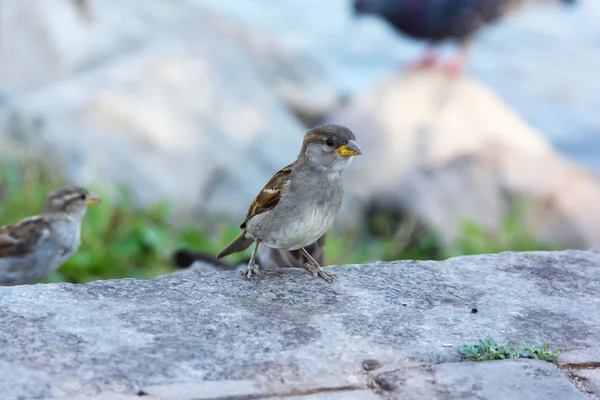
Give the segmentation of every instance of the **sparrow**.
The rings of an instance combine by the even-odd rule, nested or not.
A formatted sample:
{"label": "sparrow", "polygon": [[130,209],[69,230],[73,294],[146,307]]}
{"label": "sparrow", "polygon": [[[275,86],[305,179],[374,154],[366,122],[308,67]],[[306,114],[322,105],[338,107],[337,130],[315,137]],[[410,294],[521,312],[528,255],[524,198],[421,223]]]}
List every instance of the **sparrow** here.
{"label": "sparrow", "polygon": [[86,189],[75,186],[65,186],[52,191],[48,196],[39,215],[24,219],[14,224],[0,227],[0,285],[17,285],[31,283],[38,281],[59,268],[76,252],[80,244],[81,223],[88,206],[100,202],[100,198]]}
{"label": "sparrow", "polygon": [[317,127],[310,130],[305,134],[300,152],[296,160],[276,173],[267,183],[252,203],[244,221],[239,227],[244,230],[236,239],[217,255],[219,259],[233,253],[245,250],[253,243],[255,243],[247,269],[243,271],[244,278],[251,280],[254,275],[263,278],[255,259],[260,242],[271,248],[292,251],[299,250],[307,262],[301,265],[312,273],[314,278],[320,277],[331,284],[336,276],[325,272],[305,248],[322,237],[331,226],[342,202],[343,192],[342,172],[351,162],[354,156],[362,154],[352,131],[345,127],[331,124]]}
{"label": "sparrow", "polygon": [[[575,4],[578,0],[354,0],[353,7],[355,14],[376,14],[388,21],[398,31],[417,39],[424,39],[428,41],[430,48],[443,40],[454,39],[459,43],[460,49],[457,57],[445,65],[441,64],[443,70],[451,75],[455,75],[461,72],[473,37],[477,31],[485,25],[490,24],[519,9],[528,3],[541,3],[555,1],[559,1],[566,4]],[[429,50],[421,60],[414,63],[414,67],[420,68],[434,66],[437,62],[435,55]]]}

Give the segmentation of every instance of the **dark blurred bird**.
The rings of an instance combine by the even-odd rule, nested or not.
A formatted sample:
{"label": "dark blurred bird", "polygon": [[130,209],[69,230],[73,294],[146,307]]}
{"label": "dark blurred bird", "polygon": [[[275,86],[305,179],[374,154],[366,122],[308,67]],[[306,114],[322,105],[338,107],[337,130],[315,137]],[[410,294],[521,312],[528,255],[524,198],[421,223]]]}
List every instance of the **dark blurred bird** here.
{"label": "dark blurred bird", "polygon": [[[356,14],[376,14],[388,21],[398,30],[405,34],[414,38],[428,40],[431,46],[445,40],[456,40],[461,47],[457,58],[442,66],[445,71],[451,74],[460,73],[468,52],[468,48],[473,35],[484,25],[492,23],[513,12],[526,4],[558,2],[569,4],[574,3],[578,0],[354,0],[353,8]],[[430,67],[437,64],[437,60],[430,50],[427,54],[414,64],[415,68]]]}
{"label": "dark blurred bird", "polygon": [[236,268],[236,266],[222,261],[213,256],[203,252],[184,249],[179,249],[173,253],[172,258],[173,263],[180,269],[184,269],[189,268],[197,261],[203,262],[211,265],[217,270],[232,270]]}

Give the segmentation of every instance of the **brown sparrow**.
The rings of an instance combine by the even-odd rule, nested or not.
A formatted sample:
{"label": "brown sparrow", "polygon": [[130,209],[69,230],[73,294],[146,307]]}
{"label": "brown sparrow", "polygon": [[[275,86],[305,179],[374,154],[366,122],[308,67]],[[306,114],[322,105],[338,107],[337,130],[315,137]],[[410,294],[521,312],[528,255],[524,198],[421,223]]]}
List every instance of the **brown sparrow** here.
{"label": "brown sparrow", "polygon": [[343,198],[342,172],[351,162],[354,156],[361,154],[353,133],[347,128],[337,125],[323,125],[310,130],[305,135],[301,150],[296,161],[277,172],[266,185],[252,203],[245,220],[241,225],[243,232],[216,257],[220,258],[244,250],[255,242],[248,268],[243,272],[245,277],[251,281],[253,274],[263,277],[256,263],[256,253],[261,242],[272,248],[291,251],[298,250],[307,261],[303,267],[312,272],[314,277],[319,276],[331,284],[335,276],[324,271],[316,260],[306,251],[305,247],[317,241],[330,228],[339,209]]}
{"label": "brown sparrow", "polygon": [[63,265],[77,250],[80,244],[81,223],[88,206],[99,202],[101,198],[83,188],[75,186],[66,186],[55,190],[48,195],[41,213],[36,216],[24,219],[12,225],[0,227],[0,285],[16,285],[30,283],[40,280]]}

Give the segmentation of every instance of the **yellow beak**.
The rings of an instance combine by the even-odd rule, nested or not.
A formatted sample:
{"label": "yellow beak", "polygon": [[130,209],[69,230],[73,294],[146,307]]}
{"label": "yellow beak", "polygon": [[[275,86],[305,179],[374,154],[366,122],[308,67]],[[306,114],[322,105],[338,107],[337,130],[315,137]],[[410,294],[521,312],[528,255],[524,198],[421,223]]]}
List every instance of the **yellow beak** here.
{"label": "yellow beak", "polygon": [[87,200],[87,205],[90,206],[98,203],[101,202],[101,198],[98,196],[92,193],[89,193]]}
{"label": "yellow beak", "polygon": [[353,140],[349,140],[347,144],[339,147],[340,148],[335,149],[334,151],[340,154],[341,156],[346,157],[352,156],[361,155],[362,153],[357,143]]}

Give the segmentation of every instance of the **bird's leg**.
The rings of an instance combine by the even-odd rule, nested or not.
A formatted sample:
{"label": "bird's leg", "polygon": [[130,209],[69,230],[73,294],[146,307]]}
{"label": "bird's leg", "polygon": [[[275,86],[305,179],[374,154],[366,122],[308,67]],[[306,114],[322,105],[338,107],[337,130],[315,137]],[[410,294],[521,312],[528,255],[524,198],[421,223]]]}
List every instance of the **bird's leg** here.
{"label": "bird's leg", "polygon": [[449,76],[456,77],[462,74],[466,60],[470,51],[470,42],[466,41],[465,42],[461,42],[459,50],[455,56],[449,60],[441,64],[440,67],[443,72]]}
{"label": "bird's leg", "polygon": [[253,249],[250,260],[248,264],[248,268],[241,273],[248,280],[252,280],[253,275],[257,275],[261,279],[263,278],[259,268],[256,262],[256,257],[257,251],[261,240],[256,240],[254,249]]}
{"label": "bird's leg", "polygon": [[303,248],[301,248],[300,251],[302,255],[309,261],[302,266],[313,273],[313,278],[320,277],[329,283],[333,283],[333,279],[338,277],[336,275],[325,272],[320,266],[316,260]]}

